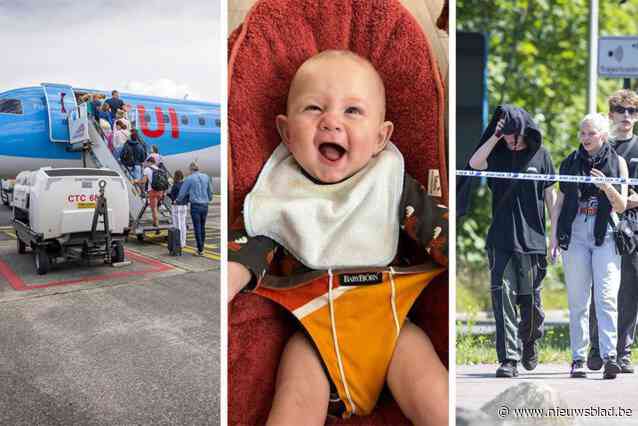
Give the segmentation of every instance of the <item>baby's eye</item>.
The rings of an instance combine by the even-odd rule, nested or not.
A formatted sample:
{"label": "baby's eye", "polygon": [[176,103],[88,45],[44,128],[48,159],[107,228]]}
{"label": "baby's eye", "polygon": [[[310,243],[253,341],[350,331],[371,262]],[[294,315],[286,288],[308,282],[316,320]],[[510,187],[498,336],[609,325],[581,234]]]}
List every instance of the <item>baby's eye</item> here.
{"label": "baby's eye", "polygon": [[348,114],[362,114],[363,111],[358,107],[352,106],[347,108],[346,108],[345,112]]}
{"label": "baby's eye", "polygon": [[321,109],[318,105],[310,104],[312,105],[307,105],[304,109],[304,111],[321,111]]}

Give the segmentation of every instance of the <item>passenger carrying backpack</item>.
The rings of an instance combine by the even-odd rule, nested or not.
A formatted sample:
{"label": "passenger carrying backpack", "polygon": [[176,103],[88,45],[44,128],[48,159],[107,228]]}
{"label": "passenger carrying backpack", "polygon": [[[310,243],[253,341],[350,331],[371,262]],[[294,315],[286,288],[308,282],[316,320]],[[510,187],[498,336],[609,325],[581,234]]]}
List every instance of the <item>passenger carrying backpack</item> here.
{"label": "passenger carrying backpack", "polygon": [[129,167],[133,167],[135,164],[135,160],[134,149],[132,145],[128,143],[126,143],[123,147],[121,155],[121,161],[124,166]]}
{"label": "passenger carrying backpack", "polygon": [[156,169],[152,169],[152,173],[151,188],[156,191],[164,191],[168,190],[169,186],[168,174],[163,170],[158,168]]}

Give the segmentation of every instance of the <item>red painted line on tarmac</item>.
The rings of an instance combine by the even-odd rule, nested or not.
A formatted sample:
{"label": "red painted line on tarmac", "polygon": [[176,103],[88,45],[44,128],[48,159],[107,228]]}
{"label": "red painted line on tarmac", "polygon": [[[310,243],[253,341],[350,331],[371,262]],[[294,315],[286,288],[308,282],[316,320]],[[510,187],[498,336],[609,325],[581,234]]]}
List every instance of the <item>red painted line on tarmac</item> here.
{"label": "red painted line on tarmac", "polygon": [[129,271],[115,272],[108,274],[85,277],[73,280],[66,280],[50,282],[45,284],[29,284],[24,282],[11,268],[6,262],[0,260],[0,273],[16,291],[23,291],[65,285],[71,285],[104,280],[114,278],[119,278],[131,276],[137,276],[150,273],[167,271],[175,267],[143,256],[126,250],[125,253],[132,260],[152,266],[152,268],[139,271]]}

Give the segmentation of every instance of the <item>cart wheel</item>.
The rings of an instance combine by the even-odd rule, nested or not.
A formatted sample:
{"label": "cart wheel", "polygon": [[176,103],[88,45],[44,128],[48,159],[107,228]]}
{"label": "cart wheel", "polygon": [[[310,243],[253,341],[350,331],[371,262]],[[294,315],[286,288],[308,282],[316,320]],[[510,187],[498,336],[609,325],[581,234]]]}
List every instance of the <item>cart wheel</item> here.
{"label": "cart wheel", "polygon": [[18,236],[17,238],[17,245],[18,253],[20,254],[24,254],[26,251],[26,245]]}
{"label": "cart wheel", "polygon": [[143,242],[144,238],[144,234],[143,233],[141,234],[137,234],[136,237],[139,242]]}
{"label": "cart wheel", "polygon": [[50,260],[48,256],[45,248],[38,248],[35,253],[35,262],[36,270],[39,275],[44,275],[49,271],[50,265]]}
{"label": "cart wheel", "polygon": [[111,258],[112,263],[116,263],[124,261],[124,248],[121,242],[115,242],[112,247]]}

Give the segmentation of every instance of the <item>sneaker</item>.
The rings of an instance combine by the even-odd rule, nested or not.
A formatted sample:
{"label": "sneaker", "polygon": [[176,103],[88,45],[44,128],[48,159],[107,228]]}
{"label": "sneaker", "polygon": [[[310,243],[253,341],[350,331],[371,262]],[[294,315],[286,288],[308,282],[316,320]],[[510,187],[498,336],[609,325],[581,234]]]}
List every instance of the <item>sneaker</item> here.
{"label": "sneaker", "polygon": [[581,360],[574,360],[571,365],[570,376],[570,377],[575,378],[586,378],[587,374],[587,373],[584,366],[584,362]]}
{"label": "sneaker", "polygon": [[621,369],[616,360],[616,356],[611,356],[606,358],[604,362],[604,366],[603,379],[616,379],[617,374],[621,373]]}
{"label": "sneaker", "polygon": [[502,363],[496,371],[496,377],[503,377],[510,378],[518,376],[517,361],[507,360]]}
{"label": "sneaker", "polygon": [[534,370],[538,363],[538,346],[536,341],[529,342],[523,343],[522,362],[523,367],[527,370]]}
{"label": "sneaker", "polygon": [[621,358],[619,361],[619,365],[621,369],[621,373],[628,374],[633,374],[634,372],[634,368],[631,363],[631,359],[627,358]]}
{"label": "sneaker", "polygon": [[598,348],[591,347],[588,354],[587,359],[587,366],[589,370],[598,371],[603,367],[603,361],[600,355]]}

